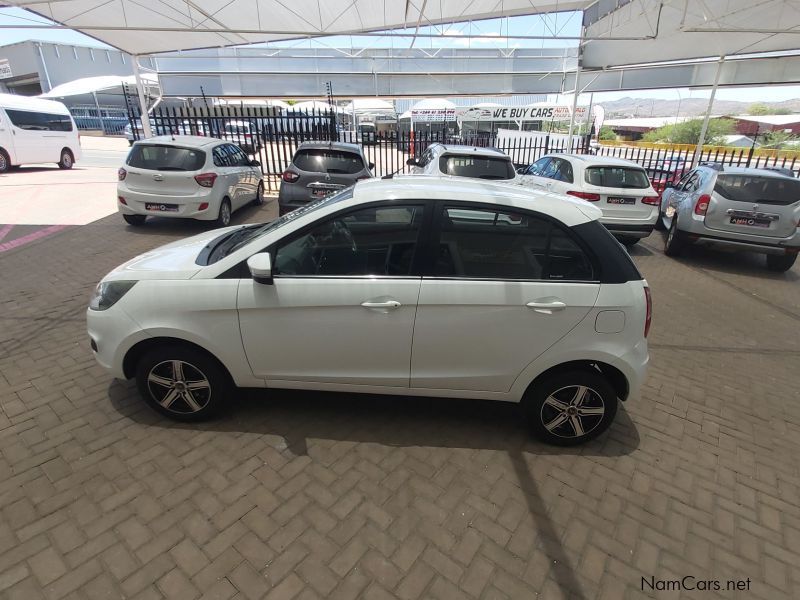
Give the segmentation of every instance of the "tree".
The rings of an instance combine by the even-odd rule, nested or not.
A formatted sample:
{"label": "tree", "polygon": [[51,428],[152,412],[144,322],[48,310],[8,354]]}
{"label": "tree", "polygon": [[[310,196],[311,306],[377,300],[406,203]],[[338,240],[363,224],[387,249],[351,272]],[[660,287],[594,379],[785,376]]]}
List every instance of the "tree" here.
{"label": "tree", "polygon": [[762,148],[775,149],[781,149],[787,146],[792,146],[797,140],[793,134],[783,131],[769,131],[761,135],[760,140]]}
{"label": "tree", "polygon": [[755,116],[772,115],[791,114],[790,110],[786,108],[782,108],[772,107],[762,102],[758,102],[750,105],[748,109],[747,114]]}
{"label": "tree", "polygon": [[[668,125],[644,134],[643,140],[649,142],[657,142],[679,144],[698,144],[702,127],[703,119],[693,119],[684,122]],[[705,137],[704,144],[715,145],[723,141],[723,136],[730,135],[734,130],[734,122],[729,119],[710,119]]]}
{"label": "tree", "polygon": [[600,140],[616,140],[617,136],[610,126],[601,126],[598,136]]}

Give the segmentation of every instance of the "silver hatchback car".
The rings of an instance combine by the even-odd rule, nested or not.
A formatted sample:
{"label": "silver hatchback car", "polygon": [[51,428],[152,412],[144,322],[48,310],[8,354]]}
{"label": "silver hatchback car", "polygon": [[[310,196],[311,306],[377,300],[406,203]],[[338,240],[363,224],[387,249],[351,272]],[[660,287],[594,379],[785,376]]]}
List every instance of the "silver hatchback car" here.
{"label": "silver hatchback car", "polygon": [[772,171],[751,168],[712,166],[698,167],[686,173],[680,181],[664,191],[661,201],[660,218],[656,228],[668,230],[665,245],[665,255],[676,256],[689,244],[711,245],[766,254],[767,268],[774,271],[783,272],[792,268],[800,250],[800,180]]}

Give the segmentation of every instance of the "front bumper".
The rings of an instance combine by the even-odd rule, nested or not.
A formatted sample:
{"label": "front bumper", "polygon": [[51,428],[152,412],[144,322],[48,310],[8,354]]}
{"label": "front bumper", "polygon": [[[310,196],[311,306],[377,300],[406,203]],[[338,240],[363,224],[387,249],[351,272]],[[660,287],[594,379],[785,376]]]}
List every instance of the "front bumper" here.
{"label": "front bumper", "polygon": [[117,306],[113,306],[106,311],[98,311],[87,309],[87,330],[90,340],[89,344],[99,365],[115,378],[126,379],[123,364],[125,354],[135,344],[149,337],[133,319]]}

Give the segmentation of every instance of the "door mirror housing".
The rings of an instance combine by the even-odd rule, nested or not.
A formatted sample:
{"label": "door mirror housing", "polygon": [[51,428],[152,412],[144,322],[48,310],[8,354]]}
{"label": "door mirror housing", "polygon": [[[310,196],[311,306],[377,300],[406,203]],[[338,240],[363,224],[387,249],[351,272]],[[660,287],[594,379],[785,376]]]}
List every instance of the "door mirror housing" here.
{"label": "door mirror housing", "polygon": [[254,167],[260,167],[261,165],[260,161],[256,160],[251,160],[249,164],[249,166]]}
{"label": "door mirror housing", "polygon": [[418,161],[414,158],[410,158],[406,160],[406,165],[409,166],[418,166]]}
{"label": "door mirror housing", "polygon": [[252,255],[247,260],[247,266],[255,282],[268,285],[273,284],[273,280],[271,264],[271,257],[269,253],[265,252]]}
{"label": "door mirror housing", "polygon": [[370,171],[374,170],[375,166],[375,164],[374,162],[370,162],[369,164],[368,162],[368,167]]}
{"label": "door mirror housing", "polygon": [[520,167],[516,169],[516,173],[522,175],[526,174],[528,167]]}

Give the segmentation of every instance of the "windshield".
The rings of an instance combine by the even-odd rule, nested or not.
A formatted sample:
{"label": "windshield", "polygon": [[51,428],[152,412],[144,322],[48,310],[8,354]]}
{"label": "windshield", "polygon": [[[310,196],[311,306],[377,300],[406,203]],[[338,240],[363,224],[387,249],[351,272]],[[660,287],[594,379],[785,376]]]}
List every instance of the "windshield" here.
{"label": "windshield", "polygon": [[196,171],[202,168],[206,160],[205,152],[201,150],[165,145],[147,144],[140,143],[133,146],[126,161],[129,166],[148,170],[171,171]]}
{"label": "windshield", "polygon": [[515,171],[510,159],[501,156],[492,157],[469,155],[448,154],[440,158],[439,166],[442,173],[455,176],[478,178],[482,179],[501,180],[514,179]]}
{"label": "windshield", "polygon": [[[334,194],[308,204],[284,215],[266,224],[257,224],[240,228],[213,240],[207,247],[210,251],[207,255],[207,261],[197,263],[209,265],[234,252],[259,236],[274,231],[299,218],[320,209],[352,198],[353,194],[353,185]],[[201,257],[206,253],[201,253]]]}
{"label": "windshield", "polygon": [[608,166],[588,167],[585,172],[585,181],[592,185],[603,187],[639,189],[646,189],[651,186],[648,177],[644,169],[633,167]]}
{"label": "windshield", "polygon": [[729,200],[753,203],[780,205],[788,205],[800,201],[800,180],[778,177],[731,174],[719,174],[713,191]]}
{"label": "windshield", "polygon": [[299,170],[310,172],[336,174],[356,174],[365,169],[363,160],[359,154],[338,150],[322,149],[299,150],[295,155],[292,162]]}

